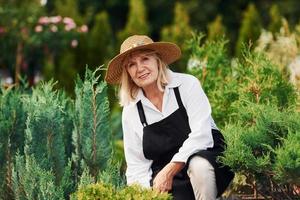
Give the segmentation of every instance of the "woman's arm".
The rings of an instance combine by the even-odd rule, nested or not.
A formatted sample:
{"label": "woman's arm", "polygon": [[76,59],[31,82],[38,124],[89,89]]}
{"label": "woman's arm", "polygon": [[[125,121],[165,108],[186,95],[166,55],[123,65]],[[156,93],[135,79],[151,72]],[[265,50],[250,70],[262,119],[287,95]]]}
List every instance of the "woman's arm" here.
{"label": "woman's arm", "polygon": [[185,164],[184,162],[170,162],[158,173],[154,179],[153,184],[153,188],[158,190],[162,192],[166,192],[171,190],[174,176],[180,171],[181,171]]}
{"label": "woman's arm", "polygon": [[122,118],[123,135],[124,147],[125,156],[127,167],[126,172],[127,184],[129,185],[135,183],[137,183],[145,187],[150,187],[150,183],[152,172],[151,167],[152,161],[149,160],[144,157],[143,152],[142,145],[142,141],[138,134],[133,131],[130,120],[132,119],[128,112],[123,111]]}
{"label": "woman's arm", "polygon": [[186,162],[189,157],[193,154],[200,150],[203,150],[213,146],[213,140],[211,132],[211,107],[209,103],[208,99],[201,86],[199,80],[192,76],[188,75],[190,80],[183,80],[189,82],[187,83],[183,82],[180,88],[179,87],[181,98],[186,109],[189,121],[191,132],[177,153],[172,157],[172,162]]}

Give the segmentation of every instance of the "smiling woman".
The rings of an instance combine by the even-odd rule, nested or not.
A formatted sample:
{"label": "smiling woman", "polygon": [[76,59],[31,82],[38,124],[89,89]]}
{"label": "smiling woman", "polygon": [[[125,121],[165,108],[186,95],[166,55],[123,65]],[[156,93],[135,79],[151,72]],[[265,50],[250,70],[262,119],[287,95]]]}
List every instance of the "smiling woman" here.
{"label": "smiling woman", "polygon": [[225,146],[224,139],[211,116],[211,108],[208,100],[198,80],[191,75],[172,72],[167,66],[180,58],[181,52],[176,44],[165,42],[153,42],[149,37],[141,35],[135,35],[128,38],[122,43],[120,53],[109,62],[105,80],[110,84],[120,84],[120,102],[123,107],[122,120],[125,156],[127,165],[126,175],[128,184],[138,183],[146,187],[152,187],[161,192],[171,192],[175,200],[203,199],[207,200],[214,199],[222,194],[232,179],[234,175],[227,166],[223,166],[217,161],[217,157],[223,153]]}
{"label": "smiling woman", "polygon": [[139,88],[144,88],[142,89],[148,91],[152,92],[151,87],[157,87],[162,93],[166,84],[168,83],[167,78],[167,67],[165,63],[161,61],[158,54],[153,50],[139,50],[131,53],[125,58],[123,63],[125,70],[124,69],[121,76],[121,80],[122,84],[121,83],[120,98],[121,105],[127,105],[130,101],[134,99]]}

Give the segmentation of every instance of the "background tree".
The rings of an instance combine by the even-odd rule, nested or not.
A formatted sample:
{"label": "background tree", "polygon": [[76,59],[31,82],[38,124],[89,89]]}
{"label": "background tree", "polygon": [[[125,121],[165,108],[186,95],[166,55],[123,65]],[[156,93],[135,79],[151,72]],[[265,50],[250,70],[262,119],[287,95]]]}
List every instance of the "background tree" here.
{"label": "background tree", "polygon": [[24,147],[25,133],[25,125],[27,114],[24,108],[24,106],[20,99],[24,96],[23,91],[18,88],[15,89],[11,88],[7,89],[1,88],[0,93],[0,139],[1,143],[0,148],[0,196],[1,199],[13,199],[12,192],[12,171],[13,165],[15,158],[17,152],[23,152]]}
{"label": "background tree", "polygon": [[208,35],[207,39],[210,40],[215,40],[219,37],[221,37],[225,36],[226,29],[225,28],[223,24],[222,23],[222,16],[220,15],[218,15],[213,22],[209,23],[208,26]]}
{"label": "background tree", "polygon": [[175,71],[184,72],[186,69],[187,62],[188,56],[187,58],[188,53],[186,49],[185,41],[189,36],[190,38],[192,30],[189,24],[189,17],[186,9],[183,4],[179,3],[176,3],[174,10],[174,20],[172,24],[172,25],[164,27],[161,32],[161,40],[166,41],[173,42],[177,44],[181,49],[183,54],[181,60],[175,64],[172,65],[175,70]]}
{"label": "background tree", "polygon": [[143,0],[130,0],[129,3],[129,10],[127,18],[127,22],[123,30],[120,31],[117,35],[118,40],[117,49],[116,51],[118,51],[121,43],[129,36],[135,34],[146,34],[146,36],[149,32],[149,27],[147,21],[147,11]]}
{"label": "background tree", "polygon": [[274,34],[275,33],[279,32],[280,29],[282,25],[282,16],[280,12],[279,8],[277,4],[273,4],[275,5],[272,5],[269,11],[270,21],[268,28],[268,30]]}
{"label": "background tree", "polygon": [[[3,2],[0,4],[1,8],[0,15],[1,20],[0,21],[1,30],[0,39],[0,48],[1,52],[0,61],[0,68],[3,67],[9,70],[11,76],[16,84],[18,84],[20,79],[19,75],[23,72],[28,75],[30,75],[26,72],[34,70],[32,66],[28,66],[27,60],[25,56],[26,53],[32,53],[27,50],[30,50],[28,40],[32,32],[31,31],[34,25],[34,22],[43,11],[37,0],[32,1],[24,0],[26,1],[18,2],[13,1],[9,2]],[[28,80],[31,81],[31,75]]]}
{"label": "background tree", "polygon": [[250,40],[252,44],[257,40],[260,34],[261,30],[261,23],[259,14],[256,9],[255,5],[251,3],[247,8],[244,13],[242,23],[239,31],[239,35],[236,46],[236,55],[240,57],[241,53],[244,44],[248,44]]}
{"label": "background tree", "polygon": [[111,27],[109,23],[109,17],[107,13],[108,12],[102,11],[95,16],[95,20],[94,25],[87,37],[89,38],[88,43],[88,50],[89,52],[87,61],[89,66],[96,67],[101,65],[105,63],[107,63],[108,59],[113,56],[114,48],[114,43],[115,43],[112,32]]}

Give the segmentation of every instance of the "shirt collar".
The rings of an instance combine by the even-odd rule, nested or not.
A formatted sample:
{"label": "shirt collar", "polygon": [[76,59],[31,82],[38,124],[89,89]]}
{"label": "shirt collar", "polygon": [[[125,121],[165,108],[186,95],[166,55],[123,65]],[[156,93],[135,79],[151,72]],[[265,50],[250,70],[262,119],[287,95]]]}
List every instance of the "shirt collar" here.
{"label": "shirt collar", "polygon": [[173,88],[177,87],[181,85],[182,81],[178,76],[178,73],[174,72],[169,69],[167,71],[167,75],[169,78],[169,82],[166,86],[166,90],[168,88]]}
{"label": "shirt collar", "polygon": [[[169,79],[169,83],[165,86],[165,89],[168,93],[169,91],[169,89],[174,88],[180,86],[182,82],[181,83],[181,79],[178,77],[178,73],[174,72],[169,69],[167,71],[167,75]],[[142,102],[146,100],[146,97],[145,97],[143,92],[141,88],[139,88],[135,100],[132,101],[131,104],[135,105],[137,102],[141,100]]]}

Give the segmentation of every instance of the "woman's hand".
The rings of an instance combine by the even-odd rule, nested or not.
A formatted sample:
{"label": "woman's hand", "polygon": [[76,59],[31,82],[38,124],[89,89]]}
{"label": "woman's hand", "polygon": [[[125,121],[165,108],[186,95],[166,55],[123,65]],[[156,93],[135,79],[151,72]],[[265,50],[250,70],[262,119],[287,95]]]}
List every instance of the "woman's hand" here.
{"label": "woman's hand", "polygon": [[161,192],[166,192],[171,190],[174,176],[184,167],[185,163],[181,162],[170,162],[157,174],[153,181],[153,188],[158,190]]}

